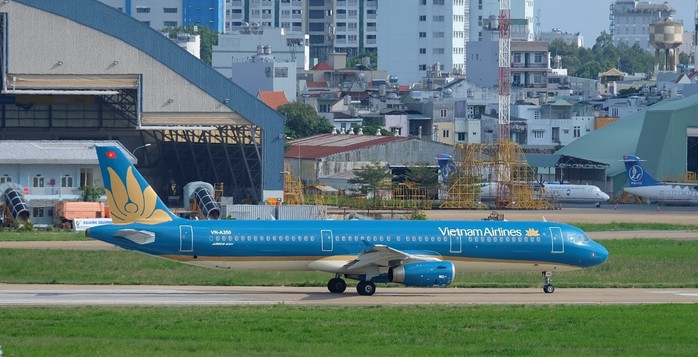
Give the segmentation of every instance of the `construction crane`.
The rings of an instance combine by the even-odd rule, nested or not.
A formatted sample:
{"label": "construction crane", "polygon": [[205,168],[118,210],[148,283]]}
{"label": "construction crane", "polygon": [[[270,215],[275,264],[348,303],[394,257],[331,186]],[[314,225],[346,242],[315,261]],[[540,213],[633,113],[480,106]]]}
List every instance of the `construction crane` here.
{"label": "construction crane", "polygon": [[511,90],[510,67],[511,63],[510,56],[510,47],[511,37],[510,30],[511,26],[510,9],[510,0],[500,0],[499,33],[499,113],[499,139],[500,143],[510,138],[510,96]]}

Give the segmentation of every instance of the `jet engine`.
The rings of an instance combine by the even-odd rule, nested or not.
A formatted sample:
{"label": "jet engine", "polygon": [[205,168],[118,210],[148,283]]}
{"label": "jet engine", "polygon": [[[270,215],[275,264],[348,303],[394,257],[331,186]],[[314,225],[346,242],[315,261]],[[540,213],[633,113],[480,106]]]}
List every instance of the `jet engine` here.
{"label": "jet engine", "polygon": [[426,287],[437,286],[446,286],[451,283],[455,274],[455,268],[452,262],[448,261],[436,261],[432,262],[422,262],[396,266],[389,269],[388,273],[390,282],[401,283],[410,286]]}

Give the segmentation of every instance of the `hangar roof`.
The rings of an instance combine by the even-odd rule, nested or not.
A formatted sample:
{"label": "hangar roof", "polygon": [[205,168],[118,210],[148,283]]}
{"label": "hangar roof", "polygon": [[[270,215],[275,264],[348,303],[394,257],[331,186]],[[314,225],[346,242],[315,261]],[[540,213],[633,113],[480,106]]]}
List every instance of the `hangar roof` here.
{"label": "hangar roof", "polygon": [[290,142],[291,145],[284,155],[285,158],[297,158],[299,157],[307,159],[320,158],[335,154],[393,142],[408,140],[406,137],[394,136],[353,135],[345,134],[321,134],[305,138],[294,140]]}
{"label": "hangar roof", "polygon": [[117,141],[107,140],[103,141],[85,140],[0,140],[0,164],[86,164],[98,164],[98,159],[94,146],[118,146],[126,154],[132,163],[136,163],[136,158],[123,146]]}

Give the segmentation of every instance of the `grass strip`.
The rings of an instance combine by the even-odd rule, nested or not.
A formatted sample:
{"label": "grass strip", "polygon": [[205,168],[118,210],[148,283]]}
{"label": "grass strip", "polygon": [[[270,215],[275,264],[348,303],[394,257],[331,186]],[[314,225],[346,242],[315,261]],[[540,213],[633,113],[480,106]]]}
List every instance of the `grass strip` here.
{"label": "grass strip", "polygon": [[5,356],[203,356],[404,356],[462,356],[469,355],[524,356],[600,356],[604,355],[655,356],[661,355],[693,356],[698,348],[695,327],[698,311],[693,305],[666,305],[594,306],[424,306],[310,307],[280,305],[266,306],[199,307],[148,307],[0,308],[0,339]]}
{"label": "grass strip", "polygon": [[[100,284],[218,285],[222,286],[241,285],[276,286],[325,286],[332,274],[312,272],[253,272],[218,270],[196,267],[128,251],[88,251],[0,249],[0,282],[12,283]],[[670,287],[677,288],[698,287],[698,241],[661,240],[657,239],[632,239],[628,240],[608,240],[600,242],[610,251],[610,259],[605,263],[591,269],[555,274],[554,282],[557,287]],[[542,287],[542,278],[537,273],[487,273],[457,272],[454,287]]]}

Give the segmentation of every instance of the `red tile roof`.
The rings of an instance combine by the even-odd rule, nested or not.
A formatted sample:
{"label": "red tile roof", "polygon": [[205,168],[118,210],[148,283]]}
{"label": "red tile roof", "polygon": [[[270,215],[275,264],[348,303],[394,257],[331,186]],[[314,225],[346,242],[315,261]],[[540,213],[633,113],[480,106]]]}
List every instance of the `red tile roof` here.
{"label": "red tile roof", "polygon": [[355,150],[410,139],[405,137],[395,136],[354,135],[344,134],[321,134],[315,136],[294,140],[290,142],[291,145],[284,155],[285,158],[299,158],[312,159],[320,158],[343,152],[346,152]]}
{"label": "red tile roof", "polygon": [[307,81],[305,85],[309,88],[328,88],[328,82],[322,81]]}
{"label": "red tile roof", "polygon": [[274,91],[259,91],[257,97],[270,107],[276,110],[278,109],[278,107],[289,103],[289,102],[285,95],[283,91],[278,92]]}
{"label": "red tile roof", "polygon": [[333,68],[323,61],[321,61],[313,67],[312,66],[311,70],[322,71],[329,71],[333,70]]}

